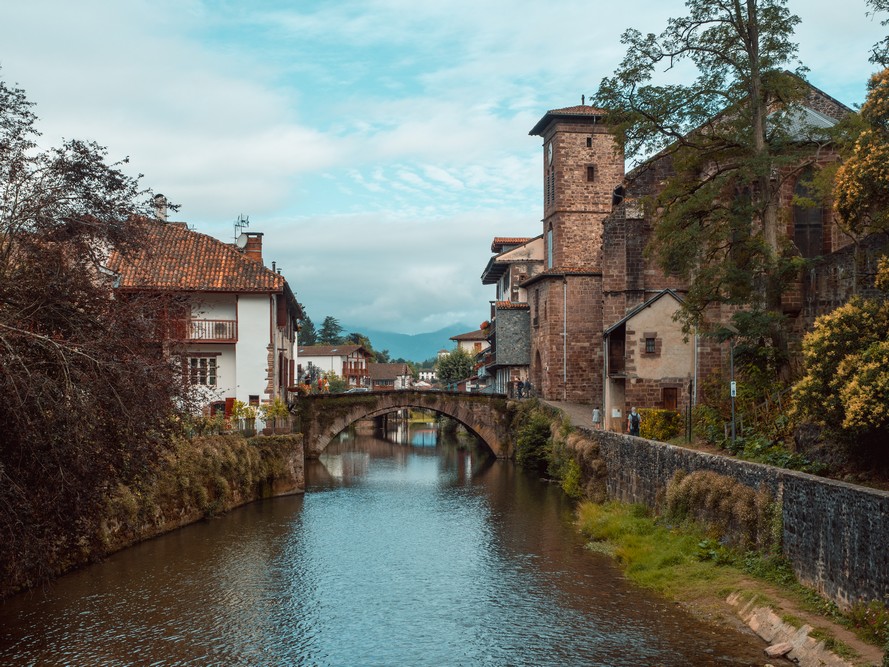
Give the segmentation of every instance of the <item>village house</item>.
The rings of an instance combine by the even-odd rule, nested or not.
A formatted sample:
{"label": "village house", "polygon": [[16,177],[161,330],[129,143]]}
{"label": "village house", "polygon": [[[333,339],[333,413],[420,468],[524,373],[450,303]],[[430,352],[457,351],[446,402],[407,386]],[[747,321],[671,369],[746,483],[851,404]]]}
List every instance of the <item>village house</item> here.
{"label": "village house", "polygon": [[108,259],[108,269],[115,274],[116,289],[121,296],[132,293],[157,295],[168,303],[157,331],[167,349],[180,357],[184,374],[198,391],[201,402],[216,411],[230,413],[235,400],[251,405],[289,399],[287,388],[293,384],[296,364],[295,347],[298,324],[302,312],[286,279],[278,272],[264,266],[262,254],[262,233],[243,233],[236,244],[227,243],[187,228],[185,223],[146,219],[141,223],[148,242],[137,254],[125,257],[114,251]]}
{"label": "village house", "polygon": [[412,372],[408,364],[401,362],[394,363],[372,363],[368,364],[368,370],[370,381],[370,387],[372,391],[386,391],[410,389],[413,384],[413,379]]}
{"label": "village house", "polygon": [[333,373],[342,378],[349,388],[364,387],[370,387],[370,379],[368,368],[371,355],[364,347],[356,344],[345,344],[341,345],[326,345],[304,346],[298,347],[299,366],[296,379],[301,382],[307,378],[311,381],[315,381],[321,376],[326,376]]}
{"label": "village house", "polygon": [[[620,430],[630,406],[678,409],[696,402],[703,378],[722,372],[729,346],[701,336],[686,336],[675,318],[687,288],[678,277],[666,275],[644,252],[657,222],[641,205],[642,197],[655,193],[670,163],[658,155],[625,175],[623,159],[604,121],[605,111],[582,105],[548,111],[529,133],[543,139],[543,270],[518,283],[519,293],[526,291],[530,325],[530,380],[545,398],[590,404],[601,408],[607,424]],[[843,303],[853,293],[856,270],[848,239],[835,223],[829,201],[813,208],[794,205],[794,195],[811,196],[806,184],[812,168],[798,168],[785,179],[780,195],[786,238],[796,253],[815,262],[785,293],[783,307],[798,341],[818,314]],[[794,118],[797,141],[813,145],[812,162],[815,166],[837,158],[825,145],[824,132],[851,110],[813,87]],[[513,283],[500,284],[494,257],[482,279],[512,291]],[[862,243],[864,265],[876,264],[876,244]],[[717,320],[728,321],[729,311],[715,313]],[[503,341],[494,339],[498,355]],[[503,317],[498,302],[497,321]]]}
{"label": "village house", "polygon": [[465,351],[474,359],[473,374],[468,378],[463,379],[458,386],[458,391],[474,392],[489,390],[490,379],[486,372],[487,361],[486,357],[487,351],[490,347],[488,340],[488,334],[490,323],[486,321],[481,325],[480,329],[450,337],[456,344],[456,348]]}
{"label": "village house", "polygon": [[496,299],[491,302],[491,323],[486,329],[489,348],[484,358],[484,372],[490,380],[490,389],[495,393],[515,395],[518,382],[528,383],[531,358],[530,322],[530,310],[527,300],[527,290],[522,286],[529,278],[537,275],[543,270],[544,258],[544,244],[542,236],[531,238],[514,238],[494,237],[490,251],[495,254],[489,261],[481,276],[482,284],[496,284]]}

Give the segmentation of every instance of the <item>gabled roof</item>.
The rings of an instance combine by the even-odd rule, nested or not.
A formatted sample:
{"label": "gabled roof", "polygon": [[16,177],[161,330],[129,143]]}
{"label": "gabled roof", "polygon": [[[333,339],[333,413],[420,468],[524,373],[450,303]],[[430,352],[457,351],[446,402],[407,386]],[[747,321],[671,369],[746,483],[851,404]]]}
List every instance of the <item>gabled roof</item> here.
{"label": "gabled roof", "polygon": [[115,251],[108,260],[108,268],[120,275],[120,289],[202,292],[235,292],[280,293],[285,291],[286,280],[278,273],[247,257],[234,246],[204,234],[190,230],[183,224],[145,219],[139,222],[147,237],[145,248],[130,256],[124,257]]}
{"label": "gabled roof", "polygon": [[368,374],[371,380],[393,380],[400,376],[404,376],[411,375],[410,367],[405,363],[368,363]]}
{"label": "gabled roof", "polygon": [[629,311],[624,317],[605,330],[603,336],[607,338],[612,332],[627,322],[644,309],[648,308],[663,297],[669,296],[675,299],[679,304],[683,304],[683,300],[673,289],[664,289],[654,296],[638,306]]}
{"label": "gabled roof", "polygon": [[330,357],[334,356],[341,357],[345,357],[359,351],[366,357],[370,356],[366,349],[362,346],[355,344],[346,344],[344,345],[329,345],[299,346],[297,353],[299,357]]}
{"label": "gabled roof", "polygon": [[487,341],[487,334],[485,330],[479,329],[480,330],[460,334],[450,337],[450,340],[457,341]]}
{"label": "gabled roof", "polygon": [[506,245],[511,247],[524,244],[533,239],[530,237],[495,237],[492,242],[491,248],[491,252],[496,253],[501,253]]}

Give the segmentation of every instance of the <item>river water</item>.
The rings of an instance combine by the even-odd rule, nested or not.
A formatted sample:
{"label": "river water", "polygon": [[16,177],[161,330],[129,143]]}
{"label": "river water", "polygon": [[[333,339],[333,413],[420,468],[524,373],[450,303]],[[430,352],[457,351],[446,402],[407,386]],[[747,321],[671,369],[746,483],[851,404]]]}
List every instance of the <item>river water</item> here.
{"label": "river water", "polygon": [[480,451],[440,439],[435,427],[402,427],[392,440],[351,434],[341,436],[307,471],[307,494],[257,502],[213,521],[203,522],[121,552],[103,562],[67,576],[44,589],[13,598],[0,606],[0,665],[340,665],[344,666],[571,665],[764,665],[763,645],[755,637],[701,626],[671,604],[628,585],[609,558],[586,550],[571,524],[572,508],[560,490]]}

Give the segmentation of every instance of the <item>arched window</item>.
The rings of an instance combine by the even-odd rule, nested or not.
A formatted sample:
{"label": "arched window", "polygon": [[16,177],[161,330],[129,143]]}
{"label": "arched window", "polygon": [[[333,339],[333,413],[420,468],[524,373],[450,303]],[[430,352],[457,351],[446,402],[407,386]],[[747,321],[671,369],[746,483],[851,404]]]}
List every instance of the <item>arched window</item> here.
{"label": "arched window", "polygon": [[[798,203],[793,206],[794,243],[804,258],[812,258],[824,254],[823,221],[824,208],[822,204],[807,206]],[[816,201],[818,196],[810,185],[813,174],[812,168],[808,167],[802,172],[794,190],[795,198]]]}

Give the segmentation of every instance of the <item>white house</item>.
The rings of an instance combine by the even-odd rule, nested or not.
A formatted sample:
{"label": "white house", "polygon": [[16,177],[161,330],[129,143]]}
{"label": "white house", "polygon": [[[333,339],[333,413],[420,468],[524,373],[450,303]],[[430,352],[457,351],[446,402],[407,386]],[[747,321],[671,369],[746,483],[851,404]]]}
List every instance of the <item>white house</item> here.
{"label": "white house", "polygon": [[344,345],[326,345],[302,346],[298,348],[299,363],[297,380],[301,380],[307,376],[315,377],[319,374],[326,375],[332,372],[343,378],[350,387],[369,386],[368,361],[371,355],[363,346],[352,344]]}
{"label": "white house", "polygon": [[144,249],[126,258],[115,252],[109,259],[108,268],[117,274],[119,293],[155,294],[167,300],[166,315],[159,335],[170,353],[180,355],[183,368],[205,403],[229,413],[235,400],[257,405],[279,398],[288,400],[287,388],[294,384],[296,364],[295,346],[298,320],[303,315],[290,286],[281,274],[264,266],[262,256],[262,233],[244,233],[234,245],[188,229],[185,224],[146,219],[143,226],[149,240]]}

